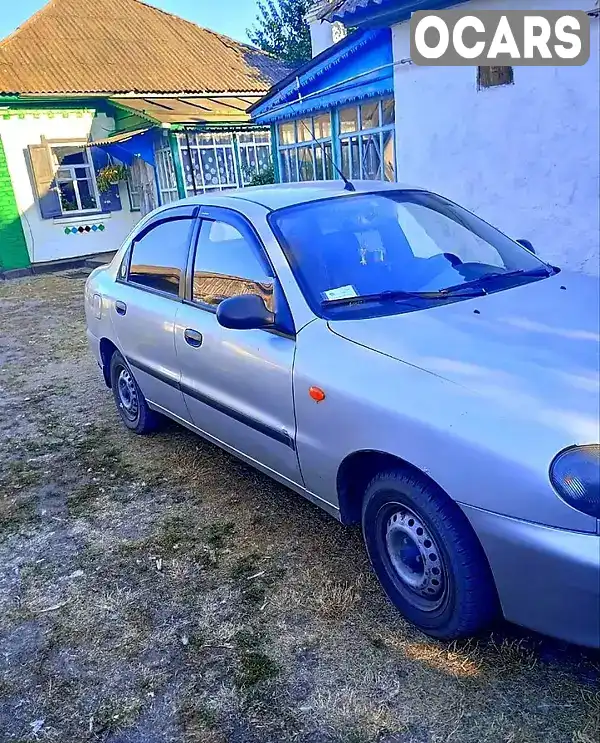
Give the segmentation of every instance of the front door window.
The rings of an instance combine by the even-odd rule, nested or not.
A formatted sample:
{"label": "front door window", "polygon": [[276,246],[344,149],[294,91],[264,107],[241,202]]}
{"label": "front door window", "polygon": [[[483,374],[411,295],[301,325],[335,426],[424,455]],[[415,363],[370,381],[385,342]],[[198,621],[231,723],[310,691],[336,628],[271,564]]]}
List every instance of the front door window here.
{"label": "front door window", "polygon": [[253,246],[235,226],[221,221],[203,221],[195,259],[193,282],[193,301],[198,303],[216,307],[225,299],[242,294],[256,294],[262,297],[267,307],[273,311],[273,279],[265,269]]}

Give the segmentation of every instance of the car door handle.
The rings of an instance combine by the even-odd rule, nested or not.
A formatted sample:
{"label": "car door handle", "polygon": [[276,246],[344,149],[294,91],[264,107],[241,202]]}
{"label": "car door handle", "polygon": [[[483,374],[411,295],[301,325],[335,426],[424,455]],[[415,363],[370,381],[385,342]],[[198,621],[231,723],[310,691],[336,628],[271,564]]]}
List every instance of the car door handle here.
{"label": "car door handle", "polygon": [[203,337],[201,333],[195,330],[191,329],[186,329],[184,332],[184,337],[186,342],[191,346],[197,348],[202,346],[203,341]]}
{"label": "car door handle", "polygon": [[124,302],[120,301],[116,301],[115,306],[116,312],[120,315],[124,316],[126,314],[127,310],[127,306]]}

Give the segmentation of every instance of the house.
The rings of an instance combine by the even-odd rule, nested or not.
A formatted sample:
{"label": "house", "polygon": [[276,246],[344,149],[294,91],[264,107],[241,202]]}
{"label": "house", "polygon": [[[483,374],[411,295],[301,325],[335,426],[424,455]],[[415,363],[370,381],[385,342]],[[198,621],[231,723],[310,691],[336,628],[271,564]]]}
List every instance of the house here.
{"label": "house", "polygon": [[[409,22],[412,11],[453,7],[458,3],[441,0],[320,0],[314,22],[324,24],[340,23],[357,31],[321,53],[297,76],[298,95],[293,96],[294,77],[290,77],[285,92],[280,84],[252,109],[255,122],[276,124],[280,178],[287,179],[284,135],[290,138],[293,127],[308,100],[312,110],[333,111],[328,104],[344,88],[348,96],[356,83],[356,103],[371,91],[364,85],[370,73],[391,77],[390,93],[395,98],[395,180],[429,187],[461,203],[515,238],[528,238],[542,257],[560,266],[597,275],[600,269],[599,242],[600,211],[599,16],[598,0],[471,0],[458,5],[465,9],[587,10],[591,23],[591,57],[583,67],[419,67],[410,60]],[[353,165],[359,159],[361,175],[369,175],[368,151],[353,132]],[[333,155],[348,176],[348,157],[342,162],[342,150],[334,139],[343,137],[341,122],[333,121]],[[378,48],[378,62],[365,63],[359,40],[369,36]],[[340,75],[322,70],[339,55],[346,58],[336,65]],[[320,40],[323,28],[312,37]]]}
{"label": "house", "polygon": [[269,129],[250,124],[247,108],[290,70],[263,52],[135,0],[95,0],[92,4],[73,0],[52,0],[0,44],[0,273],[50,261],[115,250],[143,214],[158,205],[206,190],[222,190],[246,185],[257,172],[271,165],[271,143]]}
{"label": "house", "polygon": [[327,0],[314,5],[309,14],[314,58],[276,84],[264,98],[250,108],[253,122],[271,126],[276,150],[275,164],[279,181],[288,182],[337,178],[340,171],[348,178],[395,180],[395,112],[391,33],[389,28],[362,29],[349,35],[324,19],[323,15],[331,6]]}

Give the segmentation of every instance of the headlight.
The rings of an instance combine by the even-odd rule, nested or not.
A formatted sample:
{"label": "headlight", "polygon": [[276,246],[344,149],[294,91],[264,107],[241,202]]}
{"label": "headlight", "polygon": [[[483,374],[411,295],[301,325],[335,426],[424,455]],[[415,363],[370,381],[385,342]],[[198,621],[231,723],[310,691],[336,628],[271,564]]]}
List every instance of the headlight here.
{"label": "headlight", "polygon": [[550,480],[555,490],[564,501],[579,511],[600,519],[600,445],[574,446],[562,451],[555,458],[550,467]]}

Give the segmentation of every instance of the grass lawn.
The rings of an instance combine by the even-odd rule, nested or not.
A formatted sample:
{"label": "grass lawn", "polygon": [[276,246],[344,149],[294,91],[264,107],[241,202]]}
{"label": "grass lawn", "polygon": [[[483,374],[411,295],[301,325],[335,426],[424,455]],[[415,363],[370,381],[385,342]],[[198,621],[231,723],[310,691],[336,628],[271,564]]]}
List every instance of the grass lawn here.
{"label": "grass lawn", "polygon": [[134,437],[119,422],[113,401],[86,346],[82,305],[85,272],[75,271],[0,283],[0,742],[13,743],[37,740],[58,743],[437,743],[597,743],[600,737],[600,656],[504,626],[478,640],[448,644],[429,640],[404,622],[385,599],[371,573],[358,530],[344,528],[314,506],[172,423],[151,438]]}

